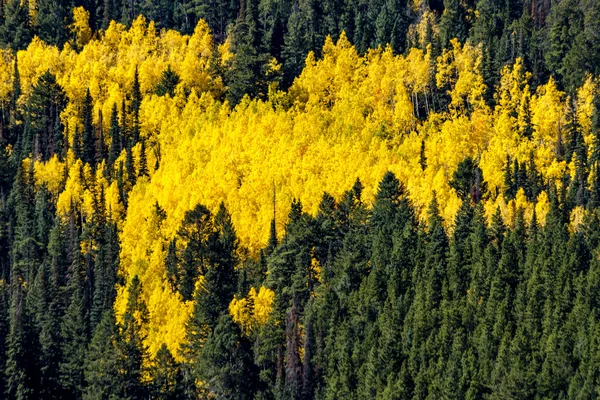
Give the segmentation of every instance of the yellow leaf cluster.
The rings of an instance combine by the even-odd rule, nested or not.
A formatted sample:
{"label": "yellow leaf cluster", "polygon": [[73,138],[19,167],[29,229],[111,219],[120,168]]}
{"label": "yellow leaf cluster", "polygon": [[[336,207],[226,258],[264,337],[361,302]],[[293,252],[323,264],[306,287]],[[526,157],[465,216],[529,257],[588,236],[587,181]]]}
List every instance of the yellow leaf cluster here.
{"label": "yellow leaf cluster", "polygon": [[242,329],[247,335],[255,329],[265,324],[269,318],[272,311],[273,303],[275,295],[273,291],[262,286],[258,292],[253,286],[249,292],[247,297],[239,299],[234,298],[229,305],[229,312],[233,319]]}

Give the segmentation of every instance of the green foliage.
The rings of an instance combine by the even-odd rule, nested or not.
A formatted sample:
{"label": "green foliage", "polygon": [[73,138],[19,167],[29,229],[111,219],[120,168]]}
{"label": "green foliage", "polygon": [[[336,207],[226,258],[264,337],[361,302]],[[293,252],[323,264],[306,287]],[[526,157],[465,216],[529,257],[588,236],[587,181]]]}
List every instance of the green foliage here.
{"label": "green foliage", "polygon": [[82,118],[83,124],[81,140],[81,160],[91,165],[95,165],[95,131],[93,123],[93,99],[88,88],[82,107]]}
{"label": "green foliage", "polygon": [[163,73],[160,81],[155,89],[155,93],[159,96],[164,96],[168,94],[172,97],[174,97],[176,88],[180,81],[178,74],[172,70],[170,64],[167,69]]}
{"label": "green foliage", "polygon": [[38,80],[29,99],[26,111],[26,118],[33,132],[34,142],[34,157],[41,155],[42,159],[46,160],[57,154],[62,158],[64,155],[64,146],[63,127],[60,120],[60,116],[67,103],[66,95],[53,74],[48,71],[38,79]]}
{"label": "green foliage", "polygon": [[26,48],[33,36],[32,33],[27,4],[17,0],[10,0],[1,4],[3,8],[2,23],[0,27],[0,44],[10,48],[15,51]]}

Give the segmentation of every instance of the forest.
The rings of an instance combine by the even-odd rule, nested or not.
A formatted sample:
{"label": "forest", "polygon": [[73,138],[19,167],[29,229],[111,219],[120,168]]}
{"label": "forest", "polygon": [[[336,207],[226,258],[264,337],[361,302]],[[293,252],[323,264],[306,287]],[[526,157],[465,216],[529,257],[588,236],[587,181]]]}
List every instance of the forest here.
{"label": "forest", "polygon": [[600,397],[600,1],[591,0],[0,0],[0,399],[444,399],[594,399]]}

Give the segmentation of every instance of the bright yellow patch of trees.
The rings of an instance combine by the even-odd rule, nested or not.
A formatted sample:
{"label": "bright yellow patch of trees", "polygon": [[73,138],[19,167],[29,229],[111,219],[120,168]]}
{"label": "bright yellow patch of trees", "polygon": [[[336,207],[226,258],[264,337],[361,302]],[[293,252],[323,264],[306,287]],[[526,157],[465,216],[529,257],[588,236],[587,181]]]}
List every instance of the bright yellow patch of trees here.
{"label": "bright yellow patch of trees", "polygon": [[271,290],[261,286],[258,292],[253,286],[246,297],[240,299],[234,298],[229,305],[229,312],[235,322],[242,328],[245,333],[249,333],[266,323],[272,311],[272,305],[276,294]]}

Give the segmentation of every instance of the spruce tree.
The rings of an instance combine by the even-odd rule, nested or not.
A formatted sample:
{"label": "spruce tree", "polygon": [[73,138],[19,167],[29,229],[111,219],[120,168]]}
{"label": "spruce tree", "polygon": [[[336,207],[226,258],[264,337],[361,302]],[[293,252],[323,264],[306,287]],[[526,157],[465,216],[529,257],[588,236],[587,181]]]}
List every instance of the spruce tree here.
{"label": "spruce tree", "polygon": [[65,107],[67,100],[66,95],[60,85],[56,82],[56,78],[50,71],[46,71],[37,81],[29,98],[26,109],[26,117],[29,123],[29,127],[33,132],[35,146],[34,147],[34,156],[41,155],[42,160],[46,160],[52,157],[56,153],[62,156],[63,142],[62,124],[60,120],[60,115]]}
{"label": "spruce tree", "polygon": [[6,340],[6,365],[4,372],[6,378],[5,387],[5,393],[8,398],[23,399],[37,399],[40,391],[39,382],[40,372],[37,358],[38,348],[32,318],[27,307],[23,286],[24,282],[22,276],[13,273],[11,288],[11,301],[9,313],[9,330]]}
{"label": "spruce tree", "polygon": [[250,344],[246,338],[242,336],[238,327],[227,313],[223,313],[219,318],[213,331],[208,337],[202,349],[199,362],[200,366],[198,378],[208,383],[208,391],[207,395],[219,398],[244,399],[253,399],[259,372],[253,362]]}
{"label": "spruce tree", "polygon": [[164,343],[159,349],[154,359],[153,364],[149,372],[151,377],[152,384],[150,394],[152,398],[168,400],[174,400],[182,398],[184,390],[183,385],[183,373],[180,364],[176,361]]}
{"label": "spruce tree", "polygon": [[118,344],[120,369],[119,384],[122,390],[121,395],[126,398],[142,398],[146,395],[147,389],[143,381],[144,370],[143,370],[147,356],[147,350],[144,343],[145,337],[142,328],[147,322],[148,315],[148,311],[144,301],[141,297],[142,291],[142,285],[138,277],[134,276],[128,288],[128,296],[127,303]]}
{"label": "spruce tree", "polygon": [[60,382],[68,396],[74,398],[80,398],[84,387],[84,362],[86,358],[86,354],[88,341],[88,328],[87,313],[84,302],[84,289],[81,275],[81,271],[73,269],[69,285],[71,293],[70,303],[64,314],[61,325],[61,351],[63,355],[62,361],[59,366],[60,374]]}
{"label": "spruce tree", "polygon": [[140,177],[147,177],[149,173],[148,169],[147,162],[146,148],[145,139],[141,139],[140,153],[139,162],[139,167],[137,176]]}
{"label": "spruce tree", "polygon": [[66,0],[36,0],[37,10],[37,35],[46,43],[60,47],[68,40],[68,32],[66,28],[70,12],[70,2]]}
{"label": "spruce tree", "polygon": [[0,340],[0,365],[3,369],[4,373],[0,374],[0,393],[6,393],[6,384],[7,350],[7,342],[6,338],[8,338],[10,330],[9,321],[9,286],[3,281],[0,285],[0,337],[5,338],[5,340]]}
{"label": "spruce tree", "polygon": [[109,136],[111,141],[108,154],[107,164],[107,168],[112,169],[116,160],[119,156],[123,148],[122,140],[118,118],[118,112],[116,103],[114,103],[112,109],[110,120]]}
{"label": "spruce tree", "polygon": [[136,174],[131,144],[132,143],[128,141],[126,149],[126,159],[125,166],[127,175],[127,179],[128,189],[131,190],[135,184],[137,180],[137,174]]}
{"label": "spruce tree", "polygon": [[142,101],[142,96],[140,84],[139,79],[139,75],[137,66],[136,65],[132,90],[131,112],[132,116],[131,137],[133,146],[139,141],[140,135],[140,125],[139,114]]}
{"label": "spruce tree", "polygon": [[170,64],[163,73],[159,82],[154,92],[159,96],[164,96],[168,94],[171,98],[175,96],[175,91],[180,81],[180,79],[177,73],[171,69]]}
{"label": "spruce tree", "polygon": [[81,134],[78,126],[76,126],[72,141],[72,148],[74,155],[76,159],[82,159],[83,155],[82,143],[81,138]]}
{"label": "spruce tree", "polygon": [[442,46],[447,47],[451,39],[456,38],[462,43],[464,43],[467,37],[468,28],[466,24],[465,13],[463,6],[459,0],[444,0],[444,10],[439,23],[440,35]]}
{"label": "spruce tree", "polygon": [[232,105],[239,103],[244,96],[248,95],[252,98],[266,96],[268,91],[267,71],[270,58],[268,54],[261,51],[259,37],[260,39],[257,4],[256,0],[248,0],[243,3],[244,6],[241,10],[232,32],[232,40],[234,55],[231,65],[226,74],[226,81],[229,87],[227,98]]}
{"label": "spruce tree", "polygon": [[214,235],[213,220],[210,211],[204,206],[199,204],[192,210],[186,212],[181,226],[178,232],[178,236],[182,238],[187,244],[183,252],[181,260],[180,284],[179,289],[184,300],[189,300],[193,298],[196,279],[201,274],[205,274],[208,270],[208,238]]}
{"label": "spruce tree", "polygon": [[93,101],[88,87],[82,107],[82,113],[83,129],[81,139],[81,146],[82,150],[81,157],[82,161],[91,165],[91,166],[95,166],[95,139],[93,121]]}
{"label": "spruce tree", "polygon": [[2,26],[0,26],[0,44],[10,48],[14,51],[22,50],[26,48],[33,36],[30,22],[28,4],[18,0],[8,0],[4,6],[4,20]]}
{"label": "spruce tree", "polygon": [[167,274],[167,278],[172,290],[175,291],[179,290],[180,275],[179,274],[179,262],[177,252],[176,238],[169,242],[169,245],[167,255],[165,262],[165,266]]}
{"label": "spruce tree", "polygon": [[59,363],[61,359],[60,344],[60,325],[56,323],[61,317],[61,305],[58,296],[58,290],[50,276],[50,272],[47,264],[41,264],[34,282],[27,296],[27,300],[34,324],[39,344],[38,357],[38,363],[40,367],[40,397],[45,398],[56,398],[61,396],[62,392],[59,381]]}
{"label": "spruce tree", "polygon": [[120,394],[118,382],[121,368],[118,357],[116,345],[118,338],[117,324],[111,307],[104,314],[100,322],[96,328],[88,348],[87,354],[85,360],[85,368],[84,373],[86,388],[83,394],[83,399],[90,399],[117,398]]}

